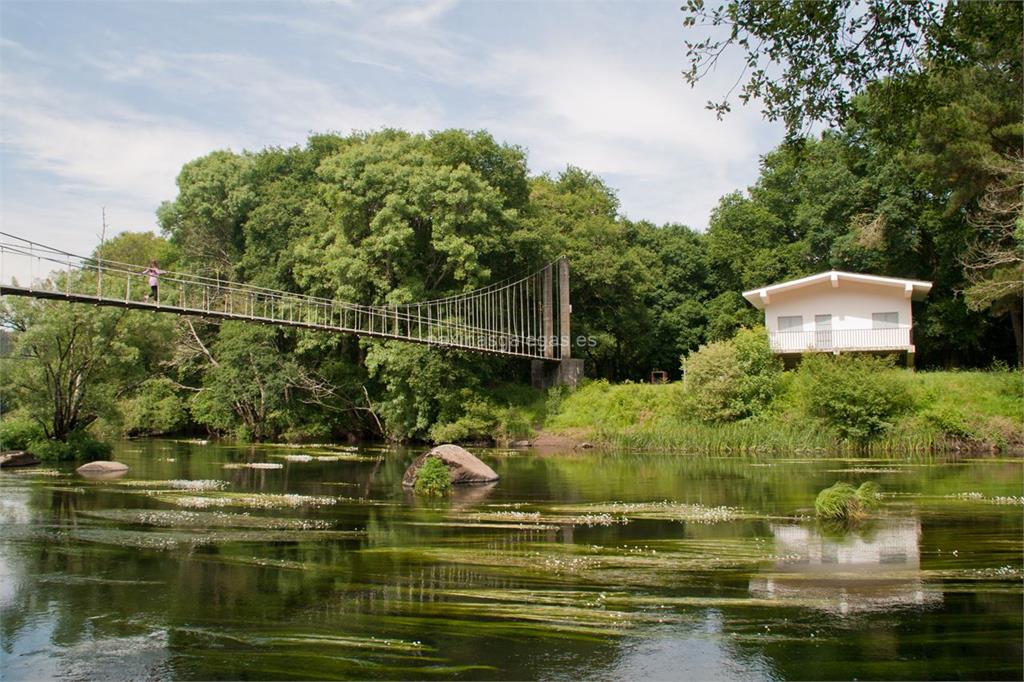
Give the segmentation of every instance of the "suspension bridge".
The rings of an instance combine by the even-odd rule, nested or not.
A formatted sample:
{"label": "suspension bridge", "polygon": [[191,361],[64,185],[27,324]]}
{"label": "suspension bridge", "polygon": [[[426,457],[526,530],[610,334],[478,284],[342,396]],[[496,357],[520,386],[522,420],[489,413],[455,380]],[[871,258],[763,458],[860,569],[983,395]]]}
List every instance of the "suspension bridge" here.
{"label": "suspension bridge", "polygon": [[393,305],[363,305],[181,272],[159,271],[156,297],[150,297],[149,274],[143,266],[77,255],[0,231],[0,296],[17,296],[225,320],[233,320],[400,341],[529,360],[534,385],[575,384],[582,374],[582,361],[571,357],[569,263],[563,257],[528,275],[497,282],[472,291],[443,298]]}

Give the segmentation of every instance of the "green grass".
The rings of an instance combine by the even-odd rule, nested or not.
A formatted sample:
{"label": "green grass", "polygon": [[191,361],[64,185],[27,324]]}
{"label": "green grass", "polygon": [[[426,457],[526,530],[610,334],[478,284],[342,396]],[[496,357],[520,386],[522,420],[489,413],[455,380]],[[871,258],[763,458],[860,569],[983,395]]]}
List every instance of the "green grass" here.
{"label": "green grass", "polygon": [[878,487],[874,482],[869,481],[863,483],[857,488],[850,484],[843,482],[839,482],[821,491],[817,496],[815,502],[816,513],[819,518],[827,521],[846,522],[855,522],[865,517],[870,510],[877,506],[879,498]]}
{"label": "green grass", "polygon": [[417,494],[432,496],[443,496],[450,493],[452,486],[449,470],[439,456],[428,456],[416,476],[414,489]]}
{"label": "green grass", "polygon": [[614,429],[625,429],[668,418],[675,420],[681,419],[682,388],[681,384],[635,384],[631,383],[612,385],[602,380],[586,383],[578,390],[562,400],[557,413],[549,415],[545,426],[552,430],[588,429],[598,426]]}
{"label": "green grass", "polygon": [[613,385],[605,381],[587,382],[576,391],[561,398],[553,410],[549,410],[543,423],[545,430],[590,440],[607,446],[651,450],[747,452],[862,452],[876,454],[919,452],[1014,450],[1024,446],[1024,385],[1018,371],[965,371],[913,372],[903,369],[884,370],[905,382],[912,396],[912,408],[897,419],[886,433],[866,444],[844,441],[835,430],[806,413],[794,396],[793,373],[787,372],[782,381],[780,391],[766,413],[739,422],[709,423],[698,420],[682,383],[655,385],[629,383]]}

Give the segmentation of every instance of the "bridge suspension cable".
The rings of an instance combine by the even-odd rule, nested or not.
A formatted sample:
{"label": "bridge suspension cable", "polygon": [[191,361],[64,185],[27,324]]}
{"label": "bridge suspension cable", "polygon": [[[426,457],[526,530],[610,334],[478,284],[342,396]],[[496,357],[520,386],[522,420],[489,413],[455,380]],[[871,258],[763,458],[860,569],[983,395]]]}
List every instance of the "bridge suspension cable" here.
{"label": "bridge suspension cable", "polygon": [[569,315],[568,264],[564,257],[527,276],[498,282],[469,292],[426,301],[393,305],[362,305],[180,272],[160,271],[156,298],[149,299],[148,274],[143,266],[77,255],[0,231],[0,294],[222,319],[227,319],[397,340],[513,357],[556,360],[569,357]]}

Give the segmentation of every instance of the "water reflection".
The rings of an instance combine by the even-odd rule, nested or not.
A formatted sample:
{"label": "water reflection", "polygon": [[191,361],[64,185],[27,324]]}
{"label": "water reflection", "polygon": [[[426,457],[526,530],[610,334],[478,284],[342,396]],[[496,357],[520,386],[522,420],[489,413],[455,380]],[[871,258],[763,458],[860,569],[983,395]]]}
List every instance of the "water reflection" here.
{"label": "water reflection", "polygon": [[624,641],[619,656],[608,671],[594,671],[594,679],[639,680],[773,680],[781,679],[769,658],[758,652],[746,651],[728,641],[726,627],[720,611],[712,609],[705,612],[699,622],[690,626],[660,629],[643,637]]}
{"label": "water reflection", "polygon": [[[981,490],[987,498],[1014,493],[1024,481],[1021,467],[925,466],[893,476],[883,487],[931,495],[888,509],[895,516],[848,535],[777,521],[811,505],[818,489],[834,480],[835,462],[738,459],[613,452],[563,457],[480,453],[502,476],[497,486],[459,488],[449,500],[407,498],[400,477],[415,453],[362,449],[336,461],[286,459],[287,449],[136,441],[114,453],[131,466],[127,481],[84,481],[65,466],[62,475],[0,476],[0,679],[464,678],[555,679],[882,677],[1021,677],[1020,587],[999,568],[1020,558],[1022,521],[1018,509],[986,505],[981,515],[947,514],[954,490]],[[742,508],[744,518],[706,523],[650,518],[595,525],[568,520],[561,506],[663,501]],[[208,494],[280,494],[338,496],[335,505],[190,509],[175,506],[175,494],[151,495],[161,479],[216,480],[224,484]],[[246,462],[282,462],[281,469],[233,468]],[[954,545],[960,558],[931,549]],[[329,533],[362,531],[342,539]],[[532,512],[543,521],[521,523]]]}
{"label": "water reflection", "polygon": [[942,592],[927,589],[920,575],[920,558],[921,524],[917,518],[890,518],[875,521],[861,529],[847,532],[834,528],[831,534],[807,525],[771,524],[776,561],[773,566],[750,580],[749,589],[752,596],[801,603],[809,607],[845,615],[854,612],[873,611],[938,604],[942,601]]}

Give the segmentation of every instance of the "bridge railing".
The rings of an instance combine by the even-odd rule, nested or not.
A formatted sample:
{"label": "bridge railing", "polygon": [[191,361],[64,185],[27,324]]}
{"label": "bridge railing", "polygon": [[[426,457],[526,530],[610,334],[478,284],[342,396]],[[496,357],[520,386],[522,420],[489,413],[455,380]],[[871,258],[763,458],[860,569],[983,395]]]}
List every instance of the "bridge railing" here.
{"label": "bridge railing", "polygon": [[189,315],[242,320],[410,341],[522,357],[545,357],[543,342],[539,337],[542,306],[535,277],[495,285],[467,294],[418,303],[390,306],[368,306],[181,272],[159,271],[156,297],[150,297],[149,274],[144,266],[77,255],[0,232],[0,283],[6,293],[154,310]]}

